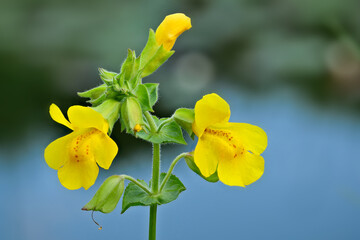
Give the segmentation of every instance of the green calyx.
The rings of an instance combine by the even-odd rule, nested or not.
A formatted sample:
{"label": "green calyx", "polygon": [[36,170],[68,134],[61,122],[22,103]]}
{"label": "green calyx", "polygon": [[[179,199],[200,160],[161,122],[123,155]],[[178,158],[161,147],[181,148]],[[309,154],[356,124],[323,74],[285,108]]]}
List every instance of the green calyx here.
{"label": "green calyx", "polygon": [[95,194],[93,198],[81,209],[87,211],[99,211],[103,213],[109,213],[114,210],[122,195],[124,190],[124,177],[115,175],[106,179]]}
{"label": "green calyx", "polygon": [[192,126],[195,118],[195,114],[193,109],[181,108],[179,109],[177,109],[173,115],[174,120],[187,132],[193,140],[195,135],[192,129]]}
{"label": "green calyx", "polygon": [[103,117],[108,121],[109,125],[109,133],[111,133],[114,125],[119,118],[120,116],[120,110],[121,104],[119,101],[112,99],[107,99],[99,105],[95,107],[93,107],[94,110],[102,114]]}
{"label": "green calyx", "polygon": [[142,69],[142,77],[145,77],[151,74],[157,70],[164,62],[173,55],[175,51],[171,50],[171,51],[164,49],[162,45],[160,47],[156,41],[154,30],[150,29],[147,43],[141,54],[140,59],[140,69]]}
{"label": "green calyx", "polygon": [[142,109],[140,104],[138,100],[134,97],[128,97],[124,99],[124,100],[121,107],[121,118],[120,118],[122,130],[127,129],[125,130],[129,133],[133,133],[135,134],[137,132],[136,127],[138,125],[142,126],[144,124],[143,117]]}
{"label": "green calyx", "polygon": [[203,176],[200,171],[198,167],[196,165],[194,161],[194,159],[193,152],[188,154],[184,157],[187,164],[190,169],[198,175],[204,179],[209,182],[215,182],[219,181],[218,174],[217,176],[217,171],[208,177]]}

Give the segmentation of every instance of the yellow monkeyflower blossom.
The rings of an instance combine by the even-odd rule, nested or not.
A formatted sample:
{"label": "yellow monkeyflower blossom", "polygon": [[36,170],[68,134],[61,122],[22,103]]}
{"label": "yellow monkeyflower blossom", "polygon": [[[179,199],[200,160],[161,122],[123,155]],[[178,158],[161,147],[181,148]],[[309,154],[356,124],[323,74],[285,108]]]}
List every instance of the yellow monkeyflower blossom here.
{"label": "yellow monkeyflower blossom", "polygon": [[116,144],[107,134],[109,127],[108,123],[101,114],[88,107],[78,106],[71,106],[67,113],[69,122],[64,116],[59,108],[55,104],[51,104],[49,112],[53,120],[70,128],[73,132],[50,143],[45,150],[44,155],[46,163],[52,168],[58,170],[58,176],[62,185],[68,189],[73,190],[78,189],[82,187],[86,190],[94,184],[99,172],[98,165],[104,169],[108,169],[117,153],[118,149]]}
{"label": "yellow monkeyflower blossom", "polygon": [[163,46],[166,50],[170,51],[175,43],[176,39],[185,31],[190,29],[192,27],[191,24],[191,19],[184,14],[182,13],[176,13],[166,16],[165,18],[162,22],[158,27],[155,34],[155,37],[158,44]]}
{"label": "yellow monkeyflower blossom", "polygon": [[228,185],[233,186],[240,186],[244,187],[254,182],[260,178],[264,171],[264,159],[260,154],[267,148],[267,134],[260,128],[251,124],[241,123],[234,123],[228,122],[230,117],[230,108],[226,101],[216,94],[212,93],[205,96],[195,104],[195,120],[192,127],[193,131],[198,137],[198,142],[194,152],[194,161],[204,176],[208,177],[217,171],[219,180]]}

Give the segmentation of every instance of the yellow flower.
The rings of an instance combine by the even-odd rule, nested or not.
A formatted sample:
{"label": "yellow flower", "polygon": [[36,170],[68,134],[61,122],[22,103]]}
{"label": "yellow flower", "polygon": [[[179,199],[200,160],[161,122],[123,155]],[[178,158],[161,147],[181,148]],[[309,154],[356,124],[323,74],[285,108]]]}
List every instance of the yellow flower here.
{"label": "yellow flower", "polygon": [[190,29],[192,27],[191,24],[191,19],[184,14],[182,13],[177,13],[166,16],[162,23],[159,25],[156,31],[155,36],[156,40],[159,45],[163,45],[163,46],[166,50],[170,51],[175,43],[176,39],[185,31]]}
{"label": "yellow flower", "polygon": [[267,137],[265,132],[260,128],[251,124],[241,123],[234,123],[228,122],[230,117],[230,108],[226,101],[216,94],[212,93],[205,96],[195,104],[195,120],[192,127],[194,132],[198,137],[198,142],[194,152],[194,160],[203,175],[207,177],[211,175],[217,171],[219,180],[228,185],[233,186],[240,186],[244,187],[254,182],[260,178],[264,171],[264,159],[260,155],[265,149],[267,145]]}
{"label": "yellow flower", "polygon": [[93,185],[98,175],[99,169],[97,164],[104,169],[108,169],[117,153],[118,149],[116,144],[107,134],[109,127],[108,123],[101,114],[88,107],[78,106],[73,106],[68,109],[68,114],[69,122],[64,116],[59,108],[55,104],[51,104],[49,112],[53,120],[73,130],[73,132],[50,143],[45,150],[44,156],[47,164],[52,168],[58,170],[58,176],[62,185],[68,189],[73,190],[81,188],[87,189]]}

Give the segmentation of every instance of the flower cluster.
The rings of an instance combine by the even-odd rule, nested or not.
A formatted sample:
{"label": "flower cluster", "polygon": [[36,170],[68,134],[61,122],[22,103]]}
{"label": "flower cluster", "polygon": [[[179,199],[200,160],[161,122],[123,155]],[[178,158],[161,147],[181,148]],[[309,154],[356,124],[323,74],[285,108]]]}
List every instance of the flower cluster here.
{"label": "flower cluster", "polygon": [[[198,136],[198,141],[193,154],[179,155],[175,163],[181,158],[186,156],[189,167],[195,172],[208,181],[220,181],[227,185],[244,187],[258,180],[264,172],[264,159],[260,154],[267,148],[267,135],[261,128],[250,124],[229,122],[230,114],[230,108],[226,101],[214,93],[206,95],[197,102],[194,109],[178,109],[172,117],[160,119],[151,114],[154,105],[158,99],[158,83],[142,83],[142,79],[155,71],[175,52],[171,50],[178,36],[192,27],[190,18],[180,13],[168,15],[155,31],[150,30],[148,41],[141,54],[137,57],[134,51],[130,50],[118,73],[108,71],[100,68],[100,74],[103,84],[78,95],[88,98],[93,107],[72,106],[67,111],[68,121],[64,116],[59,108],[53,103],[50,107],[50,114],[53,120],[71,129],[71,133],[54,141],[47,146],[44,155],[46,163],[52,168],[58,170],[58,176],[61,184],[65,187],[72,190],[82,188],[87,189],[94,184],[99,172],[99,166],[105,169],[109,169],[118,151],[117,145],[110,137],[114,125],[119,119],[123,131],[155,144],[174,143],[186,144],[183,136],[182,129],[186,130],[191,137]],[[118,176],[107,182],[95,199],[85,209],[109,212],[115,207],[123,191],[125,178],[137,183],[143,193],[150,191],[147,186],[138,183],[131,177]],[[121,192],[110,205],[106,205],[104,196],[113,195],[112,190]],[[177,183],[177,178],[171,177],[171,170],[166,176],[160,191],[166,186],[166,182],[170,179]],[[177,194],[185,189],[182,184],[178,184],[179,188]],[[152,200],[164,202],[164,198]],[[125,210],[133,203],[129,203]],[[141,200],[136,200],[138,205]],[[155,196],[161,197],[161,193]]]}

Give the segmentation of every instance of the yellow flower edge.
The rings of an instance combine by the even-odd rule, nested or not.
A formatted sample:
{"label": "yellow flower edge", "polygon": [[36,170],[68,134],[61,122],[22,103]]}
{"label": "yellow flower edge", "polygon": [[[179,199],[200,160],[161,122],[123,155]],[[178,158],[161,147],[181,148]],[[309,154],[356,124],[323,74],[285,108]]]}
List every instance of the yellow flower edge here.
{"label": "yellow flower edge", "polygon": [[155,34],[155,37],[158,44],[163,46],[166,50],[170,51],[175,43],[176,39],[185,31],[190,29],[192,27],[191,24],[191,19],[184,14],[182,13],[176,13],[166,16],[165,18],[162,22],[158,27]]}
{"label": "yellow flower edge", "polygon": [[264,171],[264,159],[260,154],[267,148],[267,134],[259,127],[245,123],[234,123],[228,122],[230,117],[230,108],[226,101],[216,94],[212,93],[205,96],[195,104],[195,120],[193,124],[193,130],[198,138],[198,142],[194,152],[194,161],[203,175],[207,177],[211,175],[217,171],[218,175],[220,181],[227,185],[244,187],[254,182],[260,178]]}
{"label": "yellow flower edge", "polygon": [[76,105],[72,106],[68,109],[68,114],[69,122],[64,116],[59,108],[55,104],[51,104],[49,112],[53,120],[73,130],[73,132],[63,137],[57,139],[48,145],[45,150],[44,155],[45,160],[49,167],[58,170],[58,177],[62,185],[66,188],[72,190],[78,189],[82,187],[87,190],[95,183],[99,170],[98,165],[105,169],[109,168],[118,151],[117,145],[107,134],[109,127],[108,123],[101,114],[90,108]]}

